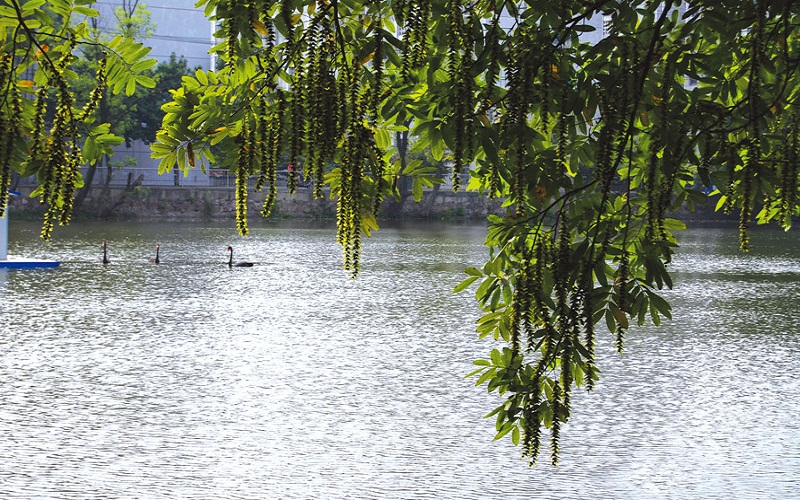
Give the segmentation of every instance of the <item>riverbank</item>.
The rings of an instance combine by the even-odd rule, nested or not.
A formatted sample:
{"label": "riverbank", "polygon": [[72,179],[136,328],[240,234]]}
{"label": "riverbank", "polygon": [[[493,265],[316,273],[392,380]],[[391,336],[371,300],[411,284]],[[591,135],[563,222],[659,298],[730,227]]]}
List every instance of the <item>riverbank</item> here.
{"label": "riverbank", "polygon": [[[121,186],[106,188],[92,188],[81,205],[74,210],[73,220],[153,220],[178,221],[235,220],[235,190],[228,187],[139,186],[132,188]],[[489,214],[503,214],[501,200],[491,200],[474,192],[453,192],[447,189],[424,191],[422,201],[417,202],[410,196],[402,203],[393,199],[384,201],[379,218],[384,219],[463,220],[485,220]],[[269,218],[335,219],[336,201],[329,197],[315,198],[310,188],[301,188],[293,195],[284,189],[279,191]],[[730,223],[738,220],[738,214],[725,214],[714,211],[715,200],[709,199],[708,206],[698,207],[692,212],[685,209],[670,215],[688,223]],[[10,196],[9,206],[16,219],[39,219],[45,208],[34,198],[29,198],[34,187],[18,187],[21,196]],[[248,195],[249,217],[258,219],[267,193],[250,191]]]}
{"label": "riverbank", "polygon": [[[113,219],[118,220],[235,220],[235,192],[232,188],[155,186],[140,186],[132,189],[124,187],[98,188],[91,189],[81,205],[74,211],[73,220]],[[385,200],[381,216],[387,218],[432,219],[483,219],[491,213],[499,213],[502,204],[496,200],[489,200],[475,193],[460,192],[456,193],[442,189],[425,192],[421,201],[416,203],[410,196],[401,204],[394,200]],[[323,219],[336,217],[336,201],[329,198],[315,198],[309,188],[301,188],[295,194],[279,191],[270,217]],[[10,209],[18,218],[35,218],[41,215],[44,209],[35,198],[30,198],[33,187],[20,187],[21,197],[11,197],[9,203]],[[250,191],[248,195],[248,212],[253,217],[258,217],[267,193]]]}

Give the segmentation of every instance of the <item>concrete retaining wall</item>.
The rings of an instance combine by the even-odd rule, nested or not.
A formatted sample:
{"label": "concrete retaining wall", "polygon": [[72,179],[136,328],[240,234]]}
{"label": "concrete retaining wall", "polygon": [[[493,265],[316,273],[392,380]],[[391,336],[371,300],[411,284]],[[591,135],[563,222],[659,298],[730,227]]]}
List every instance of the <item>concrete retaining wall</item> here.
{"label": "concrete retaining wall", "polygon": [[[235,191],[230,188],[154,187],[140,187],[129,190],[123,187],[113,187],[105,191],[100,188],[92,188],[83,203],[74,213],[73,220],[97,218],[189,220],[218,219],[235,219]],[[497,214],[500,204],[495,199],[491,202],[476,193],[454,193],[444,190],[426,192],[419,204],[409,197],[402,206],[395,200],[387,200],[382,208],[381,218],[484,218],[492,211]],[[336,202],[327,198],[315,199],[310,189],[301,189],[292,195],[285,191],[279,191],[276,203],[272,211],[271,217],[334,218],[336,211]],[[37,215],[45,210],[38,200],[28,197],[33,188],[17,188],[23,196],[10,198],[10,210],[18,214]],[[249,191],[248,196],[248,209],[251,216],[258,217],[267,193]]]}

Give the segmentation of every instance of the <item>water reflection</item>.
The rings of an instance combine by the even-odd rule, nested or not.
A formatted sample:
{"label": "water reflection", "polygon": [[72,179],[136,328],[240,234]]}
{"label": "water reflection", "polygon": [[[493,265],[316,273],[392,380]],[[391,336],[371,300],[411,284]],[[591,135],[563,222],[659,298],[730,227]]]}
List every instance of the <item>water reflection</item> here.
{"label": "water reflection", "polygon": [[[470,294],[452,295],[464,267],[482,262],[483,229],[467,226],[384,228],[365,244],[363,275],[353,282],[340,268],[341,255],[330,226],[259,225],[247,239],[237,238],[230,226],[161,224],[76,225],[65,229],[48,246],[38,241],[36,225],[12,224],[12,254],[63,260],[60,270],[0,274],[1,349],[0,380],[0,496],[7,498],[477,498],[788,498],[800,489],[800,435],[797,422],[798,314],[792,307],[800,297],[800,254],[795,240],[768,232],[768,242],[755,236],[753,256],[735,253],[735,234],[723,231],[687,231],[674,266],[676,289],[667,294],[675,305],[675,319],[660,328],[643,328],[629,334],[625,355],[614,354],[610,337],[599,346],[603,375],[595,394],[577,393],[574,418],[564,431],[561,468],[528,468],[508,442],[492,443],[493,423],[482,419],[495,400],[462,376],[490,345],[476,339],[473,326],[477,315]],[[225,248],[232,243],[239,258],[256,262],[252,269],[228,269]],[[109,241],[111,265],[100,265],[100,241]],[[154,243],[162,244],[161,265],[147,265]]]}

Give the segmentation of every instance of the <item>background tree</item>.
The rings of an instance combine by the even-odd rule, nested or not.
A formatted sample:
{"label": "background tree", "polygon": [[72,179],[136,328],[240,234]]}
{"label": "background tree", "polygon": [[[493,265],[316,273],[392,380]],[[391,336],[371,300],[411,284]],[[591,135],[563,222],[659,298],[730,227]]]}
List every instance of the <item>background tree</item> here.
{"label": "background tree", "polygon": [[[55,223],[67,224],[70,220],[76,190],[83,182],[79,169],[84,163],[95,164],[117,141],[108,123],[98,123],[96,117],[101,98],[107,86],[115,95],[124,92],[132,95],[137,85],[152,86],[152,79],[142,74],[156,62],[145,58],[150,49],[124,36],[117,36],[105,42],[98,42],[92,33],[88,22],[99,14],[85,1],[76,2],[61,0],[44,3],[40,1],[2,0],[0,4],[0,29],[3,39],[0,54],[0,215],[6,210],[9,184],[12,170],[24,176],[37,175],[40,184],[33,194],[47,207],[42,228],[42,238],[50,239]],[[102,56],[98,61],[93,84],[84,103],[79,101],[73,86],[77,79],[75,68],[78,48],[89,46],[102,49]]]}
{"label": "background tree", "polygon": [[[89,19],[95,43],[85,45],[80,48],[81,56],[75,63],[76,80],[72,84],[76,86],[76,95],[80,101],[81,90],[88,95],[98,63],[103,59],[103,44],[109,40],[109,33],[142,42],[153,34],[155,26],[151,21],[150,11],[137,1],[124,0],[120,6],[115,7],[114,11],[116,22],[113,27],[101,26],[100,19],[95,17]],[[122,143],[120,137],[124,137],[126,144],[130,146],[131,139],[130,135],[136,130],[133,124],[137,121],[136,95],[144,92],[140,86],[132,96],[110,95],[108,91],[102,91],[98,105],[97,120],[111,125],[109,132],[115,136],[112,144],[110,139],[106,142],[110,145],[118,145]],[[103,194],[107,196],[114,169],[109,157],[114,154],[110,148],[106,148],[100,162],[90,163],[84,179],[84,185],[78,190],[74,203],[76,208],[80,206],[92,187],[98,163],[104,163],[106,174],[103,184]],[[152,71],[145,71],[152,77]]]}
{"label": "background tree", "polygon": [[[171,100],[170,90],[180,86],[182,77],[192,73],[185,58],[177,58],[173,53],[169,60],[158,63],[154,68],[142,72],[153,79],[154,84],[153,88],[137,87],[133,95],[105,95],[101,100],[98,112],[98,120],[111,124],[109,132],[115,136],[114,145],[125,144],[129,149],[134,141],[139,140],[146,144],[154,143],[156,133],[159,129],[164,115],[161,106]],[[96,61],[91,55],[93,47],[89,47],[80,61],[76,63],[76,72],[78,76],[74,84],[78,96],[89,93]],[[97,165],[92,163],[86,171],[83,187],[76,193],[75,208],[79,207],[91,188]],[[99,163],[105,163],[106,173],[102,188],[107,192],[115,164],[110,157],[119,152],[108,149]]]}
{"label": "background tree", "polygon": [[140,3],[139,0],[119,0],[120,5],[115,7],[114,12],[116,20],[116,26],[113,30],[114,33],[136,40],[142,41],[151,37],[155,32],[156,26],[151,19],[151,13],[146,4]]}
{"label": "background tree", "polygon": [[406,129],[395,133],[394,149],[398,152],[394,160],[397,166],[392,179],[392,189],[394,193],[394,199],[385,200],[381,206],[381,212],[389,217],[400,216],[408,199],[412,198],[417,202],[421,202],[425,188],[431,188],[424,202],[432,206],[447,173],[447,167],[441,157],[438,161],[433,158],[430,146],[421,150],[418,142],[411,144],[410,141],[409,123],[405,124]]}
{"label": "background tree", "polygon": [[155,142],[157,132],[160,128],[164,113],[161,107],[171,100],[170,90],[180,87],[182,77],[193,74],[198,68],[190,68],[187,61],[184,57],[178,57],[173,53],[167,61],[159,62],[149,73],[155,83],[153,88],[140,88],[131,96],[121,96],[123,106],[121,118],[114,125],[114,131],[123,137],[128,148],[134,140],[139,140],[147,144]]}

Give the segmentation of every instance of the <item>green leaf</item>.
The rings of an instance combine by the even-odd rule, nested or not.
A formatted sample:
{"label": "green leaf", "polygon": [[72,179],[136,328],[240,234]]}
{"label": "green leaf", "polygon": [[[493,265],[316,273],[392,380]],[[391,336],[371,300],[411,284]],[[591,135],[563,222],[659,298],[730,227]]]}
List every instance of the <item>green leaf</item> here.
{"label": "green leaf", "polygon": [[160,175],[171,171],[176,166],[177,160],[177,155],[176,151],[171,151],[169,154],[165,155],[159,163],[158,170]]}
{"label": "green leaf", "polygon": [[421,172],[418,171],[423,164],[423,159],[416,159],[409,162],[403,170],[402,173],[404,175],[412,176]]}
{"label": "green leaf", "polygon": [[605,318],[607,327],[609,332],[615,332],[617,328],[616,318],[610,308],[605,309]]}
{"label": "green leaf", "polygon": [[[495,441],[499,440],[513,430],[518,428],[513,422],[506,422],[500,429],[497,433],[494,438]],[[518,440],[518,435],[517,438]]]}
{"label": "green leaf", "polygon": [[504,358],[501,352],[497,349],[493,349],[490,355],[493,366],[500,367],[505,367]]}
{"label": "green leaf", "polygon": [[617,324],[624,329],[629,329],[629,323],[627,315],[623,311],[614,305],[611,309]]}
{"label": "green leaf", "polygon": [[488,369],[476,380],[475,385],[478,386],[482,385],[486,383],[495,376],[496,370],[495,368]]}
{"label": "green leaf", "polygon": [[362,214],[361,219],[361,229],[363,234],[370,236],[372,231],[376,231],[380,229],[377,221],[375,217],[372,213],[368,212]]}
{"label": "green leaf", "polygon": [[438,162],[442,160],[444,156],[444,142],[440,140],[431,142],[431,153],[434,160]]}
{"label": "green leaf", "polygon": [[465,290],[477,280],[480,278],[477,276],[471,276],[460,283],[454,288],[453,293],[457,293],[461,292]]}
{"label": "green leaf", "polygon": [[412,192],[413,198],[416,202],[420,202],[422,198],[423,194],[423,184],[420,178],[414,178],[412,185]]}
{"label": "green leaf", "polygon": [[648,295],[651,307],[656,311],[665,317],[671,319],[671,307],[669,303],[659,295],[653,292],[648,291]]}
{"label": "green leaf", "polygon": [[465,273],[471,276],[483,277],[483,272],[479,269],[473,266],[472,266],[465,268]]}
{"label": "green leaf", "polygon": [[125,85],[125,93],[127,96],[131,96],[135,93],[136,85],[136,80],[133,78],[129,78],[131,79],[128,79]]}
{"label": "green leaf", "polygon": [[157,82],[152,78],[148,76],[144,75],[137,75],[134,79],[137,84],[143,87],[148,88],[154,88]]}
{"label": "green leaf", "polygon": [[138,73],[145,71],[153,67],[158,62],[154,59],[143,59],[133,64],[130,69],[131,72]]}

